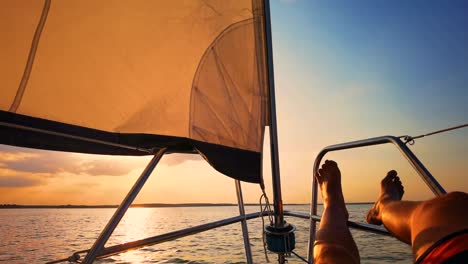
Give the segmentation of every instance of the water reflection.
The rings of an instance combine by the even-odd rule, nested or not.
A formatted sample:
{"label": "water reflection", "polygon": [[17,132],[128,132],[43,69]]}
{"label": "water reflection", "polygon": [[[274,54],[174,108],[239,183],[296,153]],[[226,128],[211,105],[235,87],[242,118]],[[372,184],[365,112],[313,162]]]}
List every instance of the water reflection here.
{"label": "water reflection", "polygon": [[[11,263],[41,263],[70,256],[73,252],[89,248],[116,209],[26,209],[24,210],[0,210],[0,262]],[[245,255],[240,224],[235,224],[172,241],[124,253],[99,261],[99,263],[245,263]],[[238,214],[238,207],[203,207],[201,208],[131,208],[115,231],[106,246],[129,242],[233,216]],[[353,233],[360,251],[362,263],[412,263],[410,248],[390,238],[357,231]],[[261,231],[261,219],[255,219],[248,222],[254,263],[265,263]],[[305,257],[308,237],[308,220],[287,217],[288,222],[294,223],[297,227],[296,239],[297,243],[296,253]],[[363,219],[368,206],[353,205],[348,207],[351,215],[359,220]],[[305,206],[290,206],[288,210],[307,212],[309,208]],[[258,207],[246,206],[247,212],[258,211]],[[299,259],[292,257],[288,263],[302,263]],[[375,251],[376,240],[383,250]],[[276,255],[272,254],[269,259],[275,259]]]}
{"label": "water reflection", "polygon": [[149,220],[152,213],[152,208],[130,208],[122,221],[120,225],[123,234],[121,237],[120,243],[123,243],[145,238],[145,236],[148,236],[148,231],[152,228],[148,228],[151,223]]}

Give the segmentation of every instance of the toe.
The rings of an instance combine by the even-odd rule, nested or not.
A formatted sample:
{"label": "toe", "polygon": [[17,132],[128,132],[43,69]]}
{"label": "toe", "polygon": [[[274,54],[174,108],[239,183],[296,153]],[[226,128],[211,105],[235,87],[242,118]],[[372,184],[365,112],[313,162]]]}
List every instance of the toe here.
{"label": "toe", "polygon": [[382,181],[382,183],[386,183],[384,184],[391,182],[396,176],[397,178],[397,172],[394,170],[390,170],[392,171],[389,171]]}
{"label": "toe", "polygon": [[394,183],[397,184],[401,189],[403,186],[401,180],[398,176],[396,178],[395,176]]}
{"label": "toe", "polygon": [[331,160],[326,160],[323,165],[324,166],[328,167],[337,166],[337,163],[335,161]]}
{"label": "toe", "polygon": [[327,167],[327,168],[332,169],[337,168],[338,166],[336,162],[332,160],[328,160],[326,161]]}
{"label": "toe", "polygon": [[387,174],[387,176],[389,176],[393,178],[398,177],[397,174],[398,173],[394,170],[390,170]]}

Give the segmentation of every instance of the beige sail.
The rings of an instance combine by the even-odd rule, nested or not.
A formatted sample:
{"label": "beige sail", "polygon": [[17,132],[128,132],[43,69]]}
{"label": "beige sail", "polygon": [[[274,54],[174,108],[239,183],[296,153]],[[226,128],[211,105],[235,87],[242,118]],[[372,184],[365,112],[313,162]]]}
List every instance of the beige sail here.
{"label": "beige sail", "polygon": [[[253,176],[249,168],[225,169],[220,162],[229,166],[252,166],[252,157],[261,157],[264,128],[267,122],[267,88],[262,3],[256,0],[208,1],[195,0],[171,1],[138,0],[134,1],[86,1],[80,0],[52,1],[23,0],[19,1],[5,1],[0,9],[0,58],[0,86],[0,132],[3,136],[0,143],[29,147],[91,153],[138,155],[134,152],[109,148],[90,143],[75,147],[76,141],[51,135],[42,135],[37,129],[125,144],[137,147],[152,148],[168,147],[176,152],[199,151],[217,169],[235,178],[258,182],[261,176]],[[254,158],[257,168],[254,173],[260,173],[261,159]],[[252,176],[240,176],[244,172]]]}

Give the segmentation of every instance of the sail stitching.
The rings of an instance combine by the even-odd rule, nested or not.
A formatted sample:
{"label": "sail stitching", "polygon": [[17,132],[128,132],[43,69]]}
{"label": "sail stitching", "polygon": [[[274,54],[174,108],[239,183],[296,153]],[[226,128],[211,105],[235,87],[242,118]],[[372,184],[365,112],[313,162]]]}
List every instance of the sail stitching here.
{"label": "sail stitching", "polygon": [[[219,115],[213,108],[210,103],[209,99],[207,97],[201,90],[197,88],[196,91],[200,96],[199,98],[204,101],[204,102],[207,107],[207,108],[219,122],[226,132],[232,137],[233,137],[232,131],[228,127],[223,121]],[[235,120],[231,120],[237,125],[239,125]],[[195,126],[195,123],[192,123],[192,127]]]}
{"label": "sail stitching", "polygon": [[200,134],[210,134],[210,135],[218,138],[218,140],[227,141],[225,142],[230,142],[235,147],[238,145],[236,141],[235,141],[231,138],[224,137],[218,134],[214,133],[213,132],[201,127],[194,125],[193,128],[196,132],[197,130],[201,137],[205,139],[207,138],[205,137],[204,137]]}
{"label": "sail stitching", "polygon": [[[210,101],[205,93],[197,87],[195,90],[198,95],[200,96],[199,98],[204,102],[208,109],[219,122],[227,133],[232,137],[230,138],[234,138],[234,136],[232,133],[232,129],[229,129],[225,123],[216,111],[215,111],[210,103]],[[233,123],[233,124],[242,129],[241,125],[239,124],[237,120],[230,118],[229,118]],[[247,139],[252,141],[254,140],[250,134],[247,134],[249,135],[245,135],[250,139]],[[195,128],[196,125],[197,124],[193,123],[191,128]]]}
{"label": "sail stitching", "polygon": [[191,109],[189,117],[189,132],[188,130],[189,137],[193,137],[191,135],[191,131],[193,119],[194,98],[193,100],[195,93],[193,92],[197,89],[197,85],[199,80],[199,74],[203,65],[204,65],[206,59],[209,55],[212,48],[225,36],[226,32],[228,32],[233,28],[235,28],[244,25],[245,23],[249,23],[252,19],[253,18],[247,18],[249,19],[242,20],[230,25],[223,30],[213,41],[208,47],[202,57],[198,66],[192,82],[192,87],[190,97],[190,109]]}
{"label": "sail stitching", "polygon": [[[233,97],[231,93],[230,92],[230,85],[227,83],[230,83],[235,91],[236,87],[237,89],[236,85],[227,71],[227,70],[224,65],[221,61],[217,52],[216,47],[213,47],[213,52],[217,68],[223,81],[225,94],[227,94],[229,98],[229,103],[231,107],[232,113],[233,113],[235,122],[242,132],[242,139],[245,143],[246,141],[244,134],[245,135],[246,134],[244,129],[243,128],[238,122],[240,120],[239,115],[237,109],[233,104]],[[245,104],[242,97],[240,101]]]}

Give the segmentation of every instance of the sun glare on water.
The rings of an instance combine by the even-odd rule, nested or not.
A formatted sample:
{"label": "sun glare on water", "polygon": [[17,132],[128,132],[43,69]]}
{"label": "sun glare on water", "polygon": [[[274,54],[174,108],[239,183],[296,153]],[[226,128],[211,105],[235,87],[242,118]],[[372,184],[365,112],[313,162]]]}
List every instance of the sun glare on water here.
{"label": "sun glare on water", "polygon": [[151,224],[149,220],[151,213],[151,208],[130,208],[121,223],[122,227],[124,231],[124,235],[122,238],[122,242],[129,242],[135,240],[144,238],[145,235],[149,235],[146,232],[147,226]]}
{"label": "sun glare on water", "polygon": [[[122,232],[115,232],[116,235],[115,240],[116,243],[125,243],[130,242],[148,237],[151,234],[148,234],[148,230],[152,224],[152,221],[150,221],[151,215],[151,208],[130,208],[123,219],[118,228]],[[133,250],[122,254],[118,257],[127,262],[132,263],[140,263],[145,261],[145,255],[137,250]]]}

